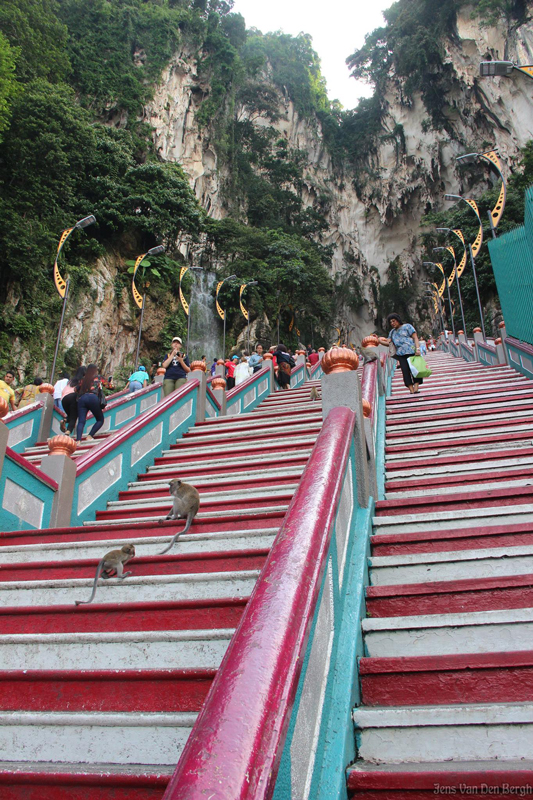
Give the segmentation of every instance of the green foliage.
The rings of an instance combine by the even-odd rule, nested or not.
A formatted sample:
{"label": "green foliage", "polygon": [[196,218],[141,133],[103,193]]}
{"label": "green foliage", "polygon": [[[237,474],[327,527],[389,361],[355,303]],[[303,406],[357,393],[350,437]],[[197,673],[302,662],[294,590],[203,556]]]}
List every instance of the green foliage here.
{"label": "green foliage", "polygon": [[474,4],[474,9],[472,13],[472,18],[478,18],[482,26],[491,26],[496,24],[500,18],[504,18],[510,21],[514,19],[522,22],[526,17],[527,7],[527,0],[477,0]]}
{"label": "green foliage", "polygon": [[8,126],[11,113],[11,105],[14,99],[21,89],[15,77],[15,68],[16,60],[20,52],[18,48],[12,48],[4,35],[0,32],[0,143],[2,133]]}
{"label": "green foliage", "polygon": [[402,268],[400,257],[396,257],[389,265],[387,272],[387,282],[381,286],[378,280],[374,281],[375,286],[378,323],[385,332],[386,326],[386,319],[387,315],[394,312],[399,314],[404,320],[408,320],[410,315],[409,307],[417,293],[416,287],[410,277]]}
{"label": "green foliage", "polygon": [[67,29],[56,16],[59,6],[54,0],[2,0],[0,7],[0,31],[7,39],[13,48],[17,48],[16,74],[18,79],[25,82],[40,78],[53,82],[64,80],[70,71],[70,66],[66,49]]}

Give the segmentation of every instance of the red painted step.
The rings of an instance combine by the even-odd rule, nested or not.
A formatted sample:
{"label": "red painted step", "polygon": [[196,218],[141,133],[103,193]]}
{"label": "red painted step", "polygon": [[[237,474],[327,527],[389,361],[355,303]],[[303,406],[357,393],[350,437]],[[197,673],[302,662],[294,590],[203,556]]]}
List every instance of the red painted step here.
{"label": "red painted step", "polygon": [[[258,418],[252,421],[247,420],[244,427],[239,428],[239,433],[235,434],[238,439],[239,434],[253,432],[253,437],[246,437],[246,442],[249,438],[254,440],[271,437],[275,434],[283,432],[285,428],[298,426],[299,424],[306,432],[311,429],[319,431],[321,427],[322,421],[321,415],[316,414],[310,414],[305,418],[305,427],[299,416],[296,420],[293,411],[283,420],[270,421],[269,418]],[[187,441],[205,438],[207,445],[213,436],[222,436],[231,431],[217,429],[214,425],[212,429],[208,428],[197,428],[196,426],[183,435],[180,440]],[[228,438],[223,441],[230,442],[234,440]]]}
{"label": "red painted step", "polygon": [[[251,456],[265,455],[269,454],[273,455],[283,453],[282,443],[276,442],[269,445],[268,441],[256,449],[250,451],[248,443],[240,447],[226,451],[224,451],[222,445],[219,446],[218,453],[221,457],[241,458],[245,459]],[[212,452],[191,452],[181,455],[179,445],[174,445],[169,449],[173,451],[173,455],[162,456],[154,459],[154,465],[168,465],[184,460],[188,462],[200,462],[207,461],[212,462],[217,456]],[[285,447],[295,454],[298,450],[309,449],[310,445],[309,441],[295,441],[286,437]],[[193,448],[191,444],[187,442],[187,447]]]}
{"label": "red painted step", "polygon": [[4,800],[161,800],[171,776],[163,773],[150,775],[102,772],[85,773],[81,772],[60,772],[59,764],[56,772],[33,772],[29,770],[0,771],[0,797]]}
{"label": "red painted step", "polygon": [[[483,436],[472,438],[465,437],[432,442],[431,437],[424,432],[420,442],[391,445],[385,446],[385,452],[389,454],[407,452],[434,450],[441,450],[445,448],[476,446],[482,444],[492,445],[497,442],[507,443],[513,441],[531,441],[531,432],[524,431],[520,431],[515,433],[506,432],[500,433],[494,433],[489,436]],[[463,461],[466,459],[463,453]],[[439,459],[438,464],[442,463]]]}
{"label": "red painted step", "polygon": [[217,670],[155,669],[144,670],[0,670],[0,711],[137,712],[196,712],[200,710]]}
{"label": "red painted step", "polygon": [[409,514],[424,514],[433,512],[477,508],[510,506],[530,503],[533,497],[533,486],[514,487],[502,488],[440,495],[408,497],[381,501],[376,503],[376,516],[389,516]]}
{"label": "red painted step", "polygon": [[[483,390],[473,390],[471,397],[466,392],[455,400],[451,397],[445,402],[432,403],[421,407],[417,405],[417,411],[448,411],[447,415],[437,414],[434,418],[443,418],[450,416],[449,412],[454,408],[468,406],[473,411],[462,411],[457,414],[458,419],[485,413],[492,415],[493,411],[489,409],[482,409],[477,412],[475,406],[502,403],[508,403],[512,406],[515,400],[528,400],[533,399],[533,391],[529,386],[527,390],[516,388],[512,393],[502,394],[500,389],[495,390],[492,397],[478,397],[487,393]],[[410,413],[410,408],[396,409],[387,407],[387,426],[392,425],[402,424],[402,421],[395,419],[395,416]],[[509,414],[509,409],[501,408],[495,413]],[[519,405],[518,409],[527,408],[529,404]],[[424,415],[421,419],[429,419],[434,417]]]}
{"label": "red painted step", "polygon": [[[273,507],[280,505],[288,504],[292,498],[294,492],[290,491],[271,496],[267,493],[259,498],[233,498],[227,501],[204,500],[200,506],[200,512],[205,513],[214,513],[222,511],[232,511],[236,513],[240,511]],[[135,519],[146,517],[160,517],[164,520],[170,509],[169,505],[163,506],[154,505],[144,507],[126,507],[118,508],[114,507],[108,510],[97,511],[95,515],[97,521],[127,518],[131,517]]]}
{"label": "red painted step", "polygon": [[417,553],[451,551],[481,548],[527,545],[533,544],[533,526],[530,522],[520,524],[467,528],[463,529],[459,528],[431,531],[418,531],[410,533],[388,534],[380,534],[371,536],[371,547],[373,556],[400,555],[411,553]]}
{"label": "red painted step", "polygon": [[529,478],[533,479],[533,465],[526,464],[521,467],[514,469],[495,471],[480,470],[471,472],[462,472],[449,476],[423,476],[423,478],[413,478],[401,480],[387,481],[385,485],[386,492],[407,491],[419,488],[421,493],[430,488],[449,487],[467,485],[472,483],[479,484],[501,481],[503,483],[508,480],[514,479]]}
{"label": "red painted step", "polygon": [[533,695],[533,651],[423,657],[375,658],[363,658],[358,661],[363,703],[369,706],[406,706],[501,702],[530,702]]}
{"label": "red painted step", "polygon": [[68,605],[19,607],[0,607],[0,635],[17,634],[128,631],[191,630],[205,630],[237,627],[249,598],[228,598],[184,601],[156,601],[137,603],[112,603],[106,604],[95,602],[90,605],[75,606],[74,603]]}
{"label": "red painted step", "polygon": [[[202,483],[201,479],[194,482],[194,485],[201,495],[210,492],[229,490],[234,490],[238,488],[240,483],[247,488],[261,488],[281,486],[285,485],[291,481],[296,483],[299,479],[299,475],[286,476],[288,475],[275,476],[253,477],[251,470],[247,477],[233,483],[213,481],[208,483]],[[165,485],[156,487],[143,489],[139,487],[119,492],[118,500],[128,500],[152,498],[157,499],[162,497],[169,498],[169,488]]]}
{"label": "red painted step", "polygon": [[[491,427],[497,422],[499,429],[515,426],[519,426],[523,427],[530,426],[530,430],[533,423],[533,417],[512,419],[507,418],[498,419],[494,416],[488,414],[484,420],[476,422],[469,422],[444,425],[419,430],[419,436],[423,433],[430,438],[439,434],[456,434],[461,432],[465,435],[473,435],[476,431]],[[393,429],[387,435],[386,439],[389,444],[401,443],[404,438],[415,436],[412,426],[405,430],[401,431]]]}
{"label": "red painted step", "polygon": [[[441,455],[435,454],[434,456],[402,461],[401,460],[389,461],[386,466],[387,474],[393,476],[395,471],[438,466],[444,466],[465,463],[465,453],[459,454],[445,454]],[[478,462],[530,456],[533,455],[533,447],[522,447],[510,449],[502,445],[501,449],[489,450],[485,452],[477,452],[473,451],[468,454],[468,463],[474,465]]]}
{"label": "red painted step", "polygon": [[[242,550],[206,552],[201,554],[172,554],[172,552],[162,555],[136,557],[128,563],[127,569],[137,577],[148,575],[171,575],[220,572],[262,569],[270,549]],[[98,559],[80,559],[67,561],[29,562],[0,565],[0,582],[90,578],[94,577]]]}
{"label": "red painted step", "polygon": [[520,575],[452,581],[440,581],[415,584],[405,584],[381,586],[367,586],[366,591],[366,603],[367,613],[373,617],[392,617],[416,615],[472,612],[516,608],[528,608],[533,606],[533,575]]}
{"label": "red painted step", "polygon": [[[349,797],[355,800],[428,800],[432,797],[462,796],[461,795],[525,797],[532,795],[533,779],[531,770],[505,769],[505,764],[501,761],[499,770],[485,770],[469,771],[458,763],[455,770],[438,769],[438,765],[432,765],[434,769],[424,769],[422,764],[418,769],[415,764],[388,770],[349,768],[347,784]],[[509,786],[514,791],[510,795]]]}
{"label": "red painted step", "polygon": [[[152,522],[147,523],[130,521],[124,523],[96,525],[51,529],[31,530],[0,532],[0,546],[16,546],[26,544],[48,543],[66,541],[86,541],[116,539],[123,542],[129,541],[133,532],[138,537],[161,536],[170,536],[184,528],[185,520],[169,521],[162,519],[156,523]],[[237,512],[224,517],[214,515],[201,520],[195,519],[189,532],[190,535],[216,532],[250,530],[279,527],[285,512],[274,509],[258,516],[257,512]]]}
{"label": "red painted step", "polygon": [[[302,453],[280,461],[278,456],[255,462],[245,462],[233,464],[227,464],[223,462],[208,463],[202,462],[201,466],[196,465],[188,466],[180,466],[180,462],[171,462],[168,470],[160,470],[139,474],[138,481],[167,480],[180,477],[186,480],[188,476],[197,476],[200,470],[203,477],[214,475],[226,476],[236,472],[248,471],[252,475],[254,471],[271,467],[281,467],[302,466],[306,464],[308,459],[308,453]],[[188,463],[187,459],[183,459],[184,464]],[[312,445],[308,445],[309,450]]]}

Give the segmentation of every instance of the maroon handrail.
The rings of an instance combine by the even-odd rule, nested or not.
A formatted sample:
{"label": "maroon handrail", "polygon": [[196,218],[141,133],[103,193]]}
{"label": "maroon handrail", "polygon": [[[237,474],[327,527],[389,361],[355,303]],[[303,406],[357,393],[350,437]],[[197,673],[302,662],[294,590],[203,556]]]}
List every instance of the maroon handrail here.
{"label": "maroon handrail", "polygon": [[334,522],[353,433],[355,414],[347,408],[335,408],[329,413],[250,600],[164,796],[164,800],[264,800],[272,795],[327,559]]}

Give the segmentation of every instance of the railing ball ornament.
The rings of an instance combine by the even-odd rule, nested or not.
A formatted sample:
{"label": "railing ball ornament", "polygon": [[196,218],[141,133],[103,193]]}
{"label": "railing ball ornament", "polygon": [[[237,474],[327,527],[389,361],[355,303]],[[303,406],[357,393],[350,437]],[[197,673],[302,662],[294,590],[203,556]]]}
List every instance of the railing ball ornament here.
{"label": "railing ball ornament", "polygon": [[0,419],[7,415],[9,412],[9,406],[6,400],[5,399],[0,397]]}
{"label": "railing ball ornament", "polygon": [[504,322],[506,321],[503,321],[499,323],[498,328],[500,329],[505,328],[506,323]]}
{"label": "railing ball ornament", "polygon": [[210,384],[212,389],[215,390],[225,389],[226,387],[226,381],[223,377],[219,376],[215,376],[217,377],[214,377]]}
{"label": "railing ball ornament", "polygon": [[494,341],[495,345],[498,345],[502,343],[502,339],[500,338],[495,338]]}
{"label": "railing ball ornament", "polygon": [[54,391],[54,386],[48,383],[44,383],[40,385],[39,390],[40,393],[51,394],[53,395]]}
{"label": "railing ball ornament", "polygon": [[321,362],[323,373],[328,374],[357,370],[359,359],[356,353],[347,347],[336,347],[334,346],[325,354]]}
{"label": "railing ball ornament", "polygon": [[458,335],[464,334],[464,330],[458,330]]}
{"label": "railing ball ornament", "polygon": [[206,365],[204,361],[200,360],[196,360],[191,363],[190,367],[191,371],[199,371],[206,372]]}
{"label": "railing ball ornament", "polygon": [[217,362],[217,366],[224,366],[225,364],[225,363],[224,359],[218,359]]}
{"label": "railing ball ornament", "polygon": [[375,347],[379,345],[379,340],[377,336],[373,334],[363,338],[362,342],[361,343],[362,347],[366,348],[369,347]]}
{"label": "railing ball ornament", "polygon": [[319,347],[318,350],[318,352],[323,352],[325,353],[326,351],[324,347]]}
{"label": "railing ball ornament", "polygon": [[65,434],[60,434],[48,440],[48,446],[50,455],[63,455],[72,456],[77,447],[77,442],[69,436]]}
{"label": "railing ball ornament", "polygon": [[370,418],[372,411],[372,407],[370,402],[365,398],[362,399],[363,414],[365,418]]}
{"label": "railing ball ornament", "polygon": [[273,354],[269,353],[265,353],[263,356],[263,360],[273,361]]}
{"label": "railing ball ornament", "polygon": [[166,373],[166,369],[163,367],[159,367],[156,371],[156,375],[163,375]]}
{"label": "railing ball ornament", "polygon": [[482,331],[481,327],[475,327],[473,330],[474,333],[478,333],[482,332]]}

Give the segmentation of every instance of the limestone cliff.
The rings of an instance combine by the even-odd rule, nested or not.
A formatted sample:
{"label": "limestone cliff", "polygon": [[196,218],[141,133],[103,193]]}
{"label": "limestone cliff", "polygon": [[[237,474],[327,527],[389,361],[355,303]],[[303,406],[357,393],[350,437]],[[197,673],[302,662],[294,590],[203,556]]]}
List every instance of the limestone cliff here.
{"label": "limestone cliff", "polygon": [[[455,32],[445,41],[446,61],[453,67],[451,87],[442,100],[449,131],[432,129],[421,95],[405,96],[404,82],[391,74],[385,95],[386,111],[383,122],[383,135],[366,169],[371,177],[361,184],[349,168],[334,168],[317,119],[301,119],[292,102],[278,90],[280,119],[274,124],[259,116],[253,119],[256,126],[273,124],[290,146],[305,151],[308,159],[303,197],[305,204],[314,205],[319,194],[329,196],[326,213],[328,229],[323,243],[333,245],[332,272],[340,278],[353,270],[360,280],[364,301],[356,313],[339,306],[337,323],[354,324],[359,334],[373,327],[375,314],[371,277],[386,281],[388,265],[399,257],[406,281],[420,277],[422,257],[418,240],[422,215],[429,209],[443,208],[445,191],[460,194],[467,190],[474,196],[489,185],[489,173],[480,166],[476,183],[465,187],[455,166],[456,155],[496,145],[508,170],[512,169],[521,147],[533,136],[532,81],[516,72],[511,78],[479,78],[479,61],[489,59],[503,59],[528,64],[533,63],[533,26],[531,19],[517,28],[503,20],[493,27],[481,27],[468,5],[459,12]],[[176,55],[166,70],[146,114],[154,130],[154,141],[162,158],[179,162],[188,174],[199,201],[215,219],[226,214],[222,186],[226,177],[218,162],[217,141],[212,127],[200,128],[195,114],[210,88],[197,76],[195,59],[185,50]],[[246,113],[244,108],[235,108],[235,115]]]}

